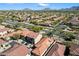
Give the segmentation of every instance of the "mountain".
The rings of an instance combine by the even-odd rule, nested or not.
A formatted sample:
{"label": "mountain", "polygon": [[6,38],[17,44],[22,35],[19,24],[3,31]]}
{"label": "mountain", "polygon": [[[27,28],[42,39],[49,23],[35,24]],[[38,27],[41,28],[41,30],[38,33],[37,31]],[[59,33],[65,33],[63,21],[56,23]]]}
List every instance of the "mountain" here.
{"label": "mountain", "polygon": [[43,11],[52,11],[56,9],[47,8],[44,8],[40,10]]}
{"label": "mountain", "polygon": [[32,9],[26,8],[22,10],[26,11],[32,11]]}
{"label": "mountain", "polygon": [[79,6],[71,6],[73,7],[61,9],[62,10],[79,10]]}

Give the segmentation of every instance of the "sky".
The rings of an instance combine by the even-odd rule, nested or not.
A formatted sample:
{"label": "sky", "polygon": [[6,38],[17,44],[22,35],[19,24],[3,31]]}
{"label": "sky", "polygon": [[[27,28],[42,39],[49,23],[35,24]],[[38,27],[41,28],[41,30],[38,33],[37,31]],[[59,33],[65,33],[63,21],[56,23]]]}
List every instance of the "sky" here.
{"label": "sky", "polygon": [[30,8],[28,9],[38,10],[46,8],[57,9],[65,8],[69,8],[73,6],[79,6],[79,3],[0,3],[0,10],[11,10],[9,9],[17,10],[21,9]]}

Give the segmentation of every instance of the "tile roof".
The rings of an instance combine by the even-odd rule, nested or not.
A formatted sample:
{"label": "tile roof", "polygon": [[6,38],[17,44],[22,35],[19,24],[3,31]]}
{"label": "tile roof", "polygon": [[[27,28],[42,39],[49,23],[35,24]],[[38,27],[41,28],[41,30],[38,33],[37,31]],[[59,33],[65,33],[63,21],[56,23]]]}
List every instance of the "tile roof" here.
{"label": "tile roof", "polygon": [[6,41],[2,39],[0,39],[0,44],[6,43]]}
{"label": "tile roof", "polygon": [[48,52],[46,55],[47,56],[63,56],[65,51],[65,46],[61,44],[57,43],[56,42]]}
{"label": "tile roof", "polygon": [[0,32],[8,31],[8,29],[6,28],[2,28],[4,29],[0,29]]}
{"label": "tile roof", "polygon": [[74,45],[76,44],[72,45],[69,49],[70,49],[70,54],[75,55],[79,55],[79,45]]}
{"label": "tile roof", "polygon": [[15,44],[9,49],[3,52],[2,55],[11,56],[26,56],[27,55],[29,51],[27,47],[24,45],[16,43],[17,44]]}
{"label": "tile roof", "polygon": [[48,45],[54,42],[54,39],[46,38],[42,38],[36,45],[35,43],[35,47],[40,47],[42,45],[47,44]]}
{"label": "tile roof", "polygon": [[26,37],[34,38],[35,39],[39,34],[34,32],[27,29],[26,30],[22,30],[24,31],[20,34],[23,36],[28,36]]}
{"label": "tile roof", "polygon": [[4,36],[4,37],[8,37],[13,36],[16,34],[21,34],[23,32],[19,30],[18,31],[10,33]]}
{"label": "tile roof", "polygon": [[47,49],[53,41],[54,40],[52,40],[49,38],[43,38],[39,41],[41,42],[38,42],[35,46],[37,47],[31,52],[34,54],[39,56],[43,54]]}

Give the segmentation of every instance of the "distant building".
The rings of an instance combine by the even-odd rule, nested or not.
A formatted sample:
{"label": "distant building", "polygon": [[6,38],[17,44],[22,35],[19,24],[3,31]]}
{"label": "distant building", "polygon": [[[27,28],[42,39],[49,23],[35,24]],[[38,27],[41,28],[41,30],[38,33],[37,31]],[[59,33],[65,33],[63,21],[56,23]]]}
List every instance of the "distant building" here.
{"label": "distant building", "polygon": [[38,56],[42,56],[46,51],[49,47],[50,45],[54,43],[54,40],[49,38],[42,38],[36,45],[35,43],[35,47],[37,48],[33,49],[32,54]]}
{"label": "distant building", "polygon": [[1,26],[0,24],[0,29],[2,29],[6,27],[2,25]]}
{"label": "distant building", "polygon": [[0,36],[3,36],[8,33],[6,32],[8,31],[5,27],[4,29],[0,29]]}
{"label": "distant building", "polygon": [[40,41],[40,40],[42,37],[42,35],[38,33],[36,33],[27,29],[25,30],[21,33],[22,34],[20,35],[25,37],[27,42],[34,44],[35,44]]}
{"label": "distant building", "polygon": [[26,19],[27,21],[31,20],[31,16],[27,16]]}
{"label": "distant building", "polygon": [[17,34],[21,34],[23,32],[19,30],[14,32],[9,33],[3,37],[11,37]]}
{"label": "distant building", "polygon": [[79,32],[76,36],[76,39],[79,39]]}
{"label": "distant building", "polygon": [[14,29],[6,28],[8,29],[8,33],[13,32],[14,32]]}
{"label": "distant building", "polygon": [[79,21],[78,17],[75,17],[68,22],[69,23],[71,23],[73,25],[79,25]]}
{"label": "distant building", "polygon": [[6,43],[6,41],[2,39],[0,39],[0,44]]}
{"label": "distant building", "polygon": [[14,29],[7,28],[3,28],[1,29],[0,27],[0,37],[4,36],[5,35],[14,31]]}

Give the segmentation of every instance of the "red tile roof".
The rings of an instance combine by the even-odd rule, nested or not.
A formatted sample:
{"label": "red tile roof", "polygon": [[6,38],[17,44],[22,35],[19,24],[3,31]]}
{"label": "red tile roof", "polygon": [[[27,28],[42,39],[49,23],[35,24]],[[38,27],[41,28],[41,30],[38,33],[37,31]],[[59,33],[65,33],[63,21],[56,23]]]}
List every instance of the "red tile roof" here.
{"label": "red tile roof", "polygon": [[47,56],[63,56],[65,51],[65,46],[61,44],[57,43],[56,42],[48,52],[46,55]]}
{"label": "red tile roof", "polygon": [[24,36],[26,36],[32,38],[36,39],[35,38],[40,34],[34,32],[27,29],[25,31],[24,29],[21,35]]}
{"label": "red tile roof", "polygon": [[11,56],[26,56],[29,52],[28,48],[24,45],[16,44],[14,46],[7,50],[2,53],[2,55]]}
{"label": "red tile roof", "polygon": [[4,29],[0,29],[0,32],[8,31],[8,29],[6,28],[2,28]]}
{"label": "red tile roof", "polygon": [[6,43],[6,41],[2,39],[0,39],[0,44]]}
{"label": "red tile roof", "polygon": [[70,54],[75,55],[79,55],[79,45],[74,45],[76,44],[72,45],[69,49],[70,49]]}
{"label": "red tile roof", "polygon": [[13,36],[16,34],[21,34],[23,32],[19,30],[18,31],[10,33],[4,36],[4,37],[8,37]]}
{"label": "red tile roof", "polygon": [[53,41],[54,40],[52,40],[49,38],[43,38],[39,41],[41,42],[38,42],[35,46],[37,47],[31,52],[34,54],[39,56],[43,54],[47,49]]}
{"label": "red tile roof", "polygon": [[54,39],[46,38],[42,38],[36,45],[35,43],[35,47],[40,47],[41,45],[48,44],[46,45],[50,44],[54,42]]}

